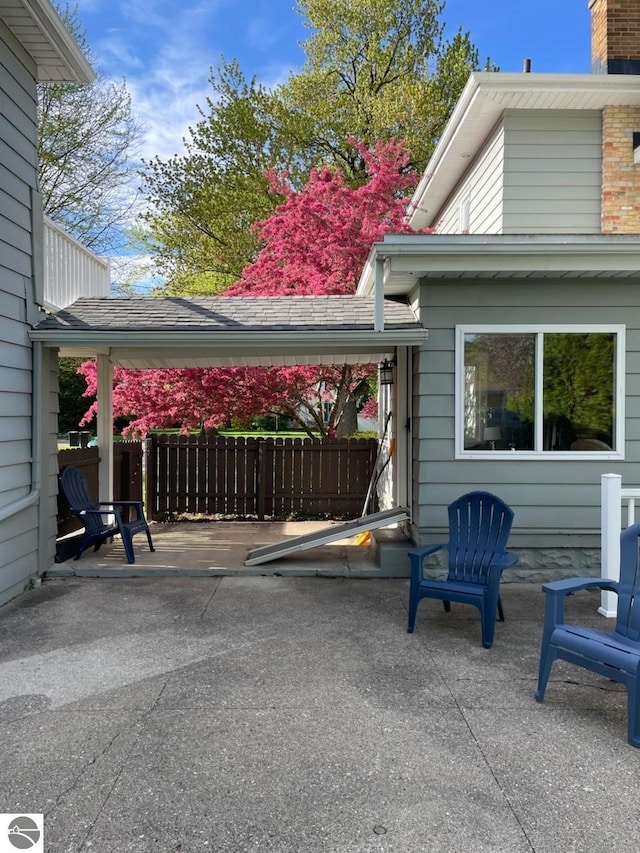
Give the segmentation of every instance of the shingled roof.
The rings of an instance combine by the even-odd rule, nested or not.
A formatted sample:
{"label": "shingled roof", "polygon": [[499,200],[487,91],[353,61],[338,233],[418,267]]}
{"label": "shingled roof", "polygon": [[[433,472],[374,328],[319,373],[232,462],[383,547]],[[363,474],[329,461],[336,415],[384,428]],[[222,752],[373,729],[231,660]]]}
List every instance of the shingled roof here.
{"label": "shingled roof", "polygon": [[[145,332],[198,331],[225,332],[229,331],[360,330],[373,329],[374,299],[368,297],[342,296],[233,297],[220,296],[204,298],[82,298],[67,308],[47,317],[37,325],[36,330],[83,331],[106,331],[111,330]],[[384,300],[385,328],[394,329],[422,328],[407,303]]]}
{"label": "shingled roof", "polygon": [[167,298],[153,297],[119,298],[84,298],[39,322],[31,332],[32,339],[60,349],[61,354],[86,356],[108,352],[113,362],[126,367],[141,367],[246,364],[265,364],[367,362],[392,355],[395,347],[421,345],[427,334],[406,302],[384,300],[384,330],[374,328],[375,300],[372,296],[327,296]]}

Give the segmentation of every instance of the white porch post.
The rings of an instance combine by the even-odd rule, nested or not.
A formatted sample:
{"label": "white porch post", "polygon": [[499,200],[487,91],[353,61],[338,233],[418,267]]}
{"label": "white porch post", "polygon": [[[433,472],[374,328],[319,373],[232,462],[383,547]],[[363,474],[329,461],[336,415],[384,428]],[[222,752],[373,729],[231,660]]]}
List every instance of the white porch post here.
{"label": "white porch post", "polygon": [[97,400],[98,404],[97,423],[97,436],[99,455],[99,501],[113,501],[113,400],[112,396],[113,382],[113,366],[108,355],[97,355]]}
{"label": "white porch post", "polygon": [[[622,509],[621,505],[622,477],[616,474],[610,473],[601,475],[601,577],[615,580],[619,580],[620,544],[620,534],[622,527]],[[617,595],[609,591],[601,591],[601,605],[598,610],[601,615],[611,618],[617,615]]]}
{"label": "white porch post", "polygon": [[375,279],[374,302],[374,331],[384,331],[384,267],[385,261],[377,256],[375,263]]}
{"label": "white porch post", "polygon": [[408,463],[409,455],[409,432],[406,426],[409,420],[409,407],[410,381],[408,348],[400,346],[397,350],[396,387],[396,409],[394,416],[395,453],[392,461],[394,482],[394,507],[410,507],[410,475]]}

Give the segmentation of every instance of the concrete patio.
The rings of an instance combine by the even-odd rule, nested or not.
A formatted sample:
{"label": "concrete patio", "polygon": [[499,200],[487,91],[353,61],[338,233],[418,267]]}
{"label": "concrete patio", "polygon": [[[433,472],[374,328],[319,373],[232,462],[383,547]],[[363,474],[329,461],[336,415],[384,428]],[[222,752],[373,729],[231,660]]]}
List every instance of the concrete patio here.
{"label": "concrete patio", "polygon": [[[449,615],[433,600],[420,604],[416,634],[406,635],[407,580],[336,577],[237,577],[60,578],[49,580],[0,609],[0,800],[4,813],[44,813],[46,853],[180,853],[266,851],[281,853],[413,853],[418,851],[524,853],[638,849],[640,752],[626,744],[626,697],[620,686],[558,663],[543,706],[533,701],[544,599],[539,585],[505,584],[502,592],[507,621],[497,625],[495,647],[482,649],[477,611],[455,604]],[[595,593],[583,593],[568,600],[570,617],[603,626]]]}
{"label": "concrete patio", "polygon": [[[282,522],[234,521],[152,523],[151,528],[155,551],[150,553],[144,533],[134,537],[135,565],[127,564],[123,545],[119,537],[111,544],[104,545],[95,553],[92,548],[84,552],[80,560],[69,559],[54,566],[48,573],[49,578],[73,575],[89,577],[127,577],[185,575],[193,576],[266,575],[373,577],[381,577],[378,543],[358,545],[354,536],[251,567],[243,565],[250,550],[263,545],[279,542],[320,530],[331,530],[341,523],[325,519],[320,521],[286,521]],[[406,554],[408,543],[401,535],[399,541],[391,530],[375,531],[379,541],[388,540],[384,576],[408,576],[409,564]]]}

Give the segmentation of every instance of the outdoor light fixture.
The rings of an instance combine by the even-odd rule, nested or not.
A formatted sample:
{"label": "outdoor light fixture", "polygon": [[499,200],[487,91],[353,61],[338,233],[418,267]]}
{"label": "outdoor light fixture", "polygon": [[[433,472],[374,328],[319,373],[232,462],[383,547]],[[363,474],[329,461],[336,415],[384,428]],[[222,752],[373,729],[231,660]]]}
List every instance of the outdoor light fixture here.
{"label": "outdoor light fixture", "polygon": [[386,359],[381,363],[379,365],[379,386],[388,386],[393,385],[394,378],[393,377],[393,363]]}

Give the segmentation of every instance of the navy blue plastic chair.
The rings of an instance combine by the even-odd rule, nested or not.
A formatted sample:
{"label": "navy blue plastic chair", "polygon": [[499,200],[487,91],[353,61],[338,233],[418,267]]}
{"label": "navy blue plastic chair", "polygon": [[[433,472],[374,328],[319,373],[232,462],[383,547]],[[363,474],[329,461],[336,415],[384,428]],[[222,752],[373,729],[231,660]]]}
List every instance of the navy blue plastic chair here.
{"label": "navy blue plastic chair", "polygon": [[[86,478],[78,469],[72,466],[66,466],[60,476],[60,487],[73,514],[80,520],[84,527],[84,533],[79,541],[74,559],[78,560],[85,549],[93,544],[96,552],[106,540],[118,534],[122,537],[128,562],[132,565],[135,561],[132,538],[137,532],[145,532],[148,540],[150,551],[155,551],[148,524],[144,515],[142,502],[134,501],[96,502],[91,496]],[[133,507],[134,519],[124,520],[122,514],[125,508]]]}
{"label": "navy blue plastic chair", "polygon": [[[594,672],[604,677],[625,685],[627,690],[628,722],[628,742],[635,747],[640,747],[640,593],[639,548],[640,524],[636,523],[621,533],[620,548],[620,581],[579,577],[543,584],[546,596],[545,617],[541,650],[538,685],[535,697],[538,702],[543,702],[553,662],[558,658]],[[568,623],[564,621],[564,601],[566,596],[577,591],[598,588],[615,592],[618,596],[617,617],[613,632]]]}
{"label": "navy blue plastic chair", "polygon": [[[515,564],[518,556],[506,550],[514,513],[499,497],[487,492],[475,491],[464,495],[449,506],[449,542],[421,547],[409,551],[411,574],[409,603],[408,632],[413,632],[418,604],[424,598],[443,600],[446,612],[450,612],[450,601],[473,605],[480,611],[483,647],[489,648],[493,645],[496,615],[504,622],[504,614],[499,593],[499,586],[503,570]],[[424,559],[440,550],[446,550],[448,560],[448,575],[446,580],[431,580],[423,577]]]}

